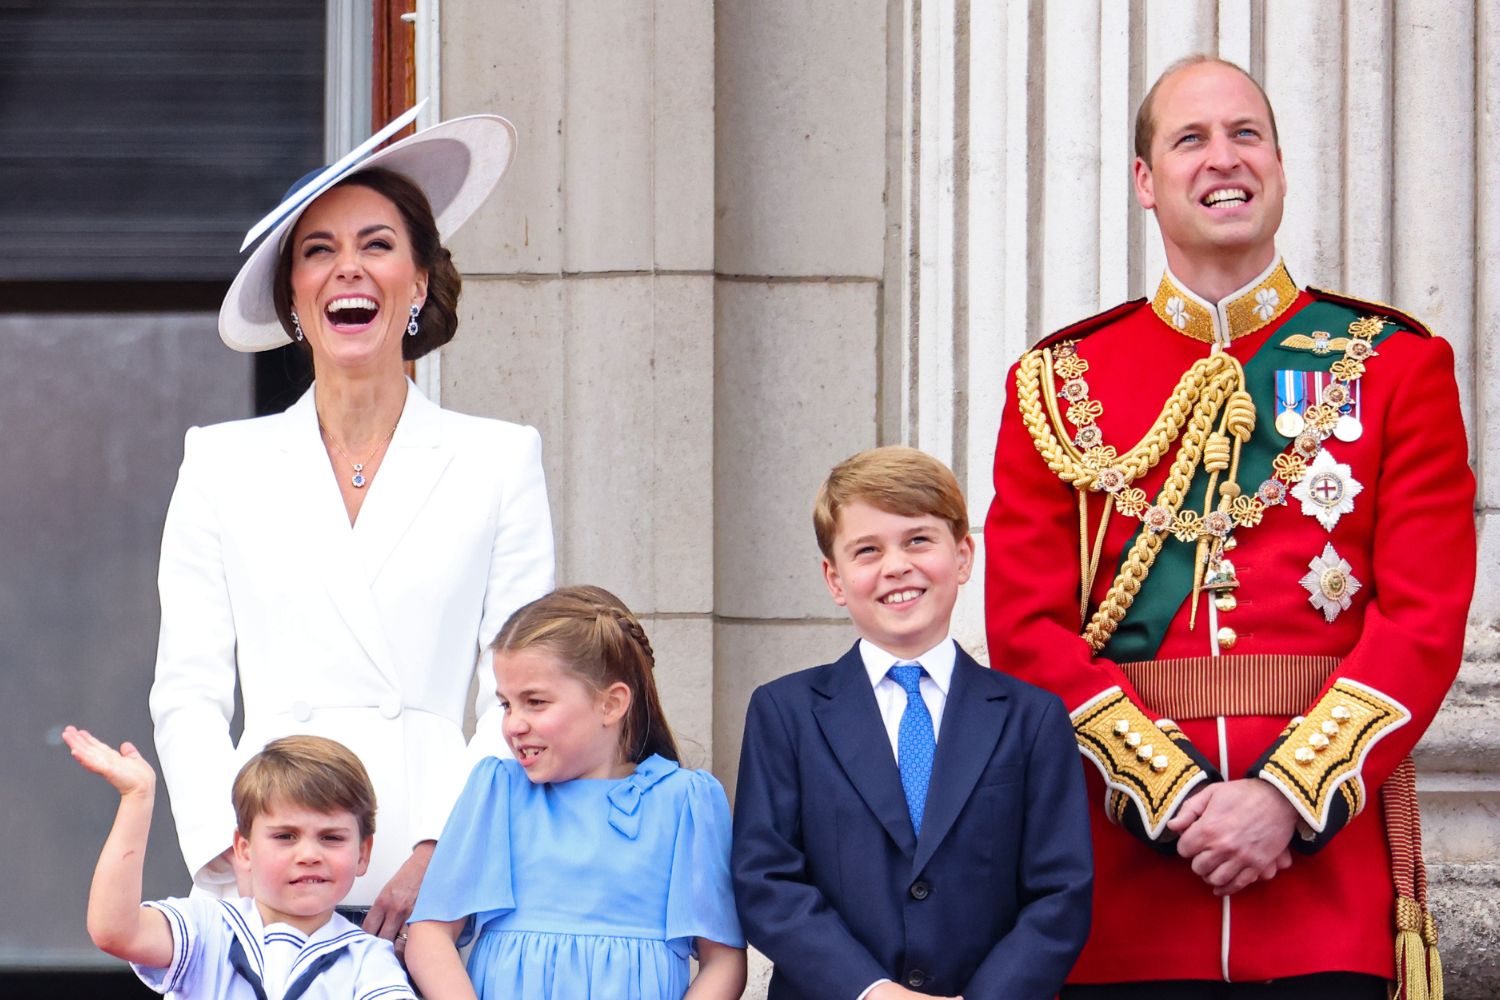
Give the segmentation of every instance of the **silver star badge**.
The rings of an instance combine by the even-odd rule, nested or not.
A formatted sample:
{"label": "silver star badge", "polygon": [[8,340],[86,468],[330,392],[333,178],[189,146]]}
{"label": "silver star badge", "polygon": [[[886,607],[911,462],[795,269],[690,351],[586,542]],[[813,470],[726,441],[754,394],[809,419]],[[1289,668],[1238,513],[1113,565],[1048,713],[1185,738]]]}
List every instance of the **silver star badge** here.
{"label": "silver star badge", "polygon": [[1336,461],[1325,448],[1320,451],[1308,467],[1304,478],[1292,488],[1291,495],[1301,502],[1302,513],[1317,519],[1329,532],[1333,529],[1342,515],[1354,511],[1353,498],[1363,491],[1363,485],[1354,478],[1350,466]]}
{"label": "silver star badge", "polygon": [[1353,575],[1350,564],[1338,555],[1331,543],[1325,543],[1325,548],[1320,556],[1314,558],[1309,562],[1310,571],[1299,582],[1310,594],[1310,603],[1323,614],[1327,622],[1332,623],[1341,611],[1347,610],[1351,606],[1353,594],[1363,586]]}

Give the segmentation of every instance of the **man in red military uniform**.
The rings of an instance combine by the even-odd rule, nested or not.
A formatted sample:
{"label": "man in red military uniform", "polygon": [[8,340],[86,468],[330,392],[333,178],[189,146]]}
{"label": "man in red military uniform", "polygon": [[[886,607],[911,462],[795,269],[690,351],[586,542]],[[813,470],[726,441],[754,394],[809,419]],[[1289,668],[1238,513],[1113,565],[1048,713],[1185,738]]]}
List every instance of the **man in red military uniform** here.
{"label": "man in red military uniform", "polygon": [[1457,673],[1475,569],[1474,492],[1449,345],[1394,309],[1295,286],[1274,248],[1286,188],[1273,115],[1263,92],[1239,67],[1197,57],[1171,67],[1146,96],[1136,126],[1135,193],[1158,220],[1169,266],[1152,299],[1128,303],[1046,338],[1013,368],[995,462],[996,498],[986,525],[987,621],[992,664],[1060,694],[1072,716],[1091,784],[1096,865],[1093,929],[1064,998],[1385,997],[1391,979],[1420,993],[1441,977],[1425,896],[1409,754]]}

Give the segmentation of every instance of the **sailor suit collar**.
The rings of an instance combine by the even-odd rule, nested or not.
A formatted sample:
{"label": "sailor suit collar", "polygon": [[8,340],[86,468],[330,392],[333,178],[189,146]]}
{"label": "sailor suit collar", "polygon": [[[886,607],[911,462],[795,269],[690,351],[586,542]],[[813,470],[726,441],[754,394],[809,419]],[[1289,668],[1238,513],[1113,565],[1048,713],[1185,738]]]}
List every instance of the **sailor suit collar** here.
{"label": "sailor suit collar", "polygon": [[291,999],[302,994],[316,977],[336,961],[340,953],[365,932],[337,913],[309,936],[284,923],[264,925],[258,907],[251,898],[221,900],[224,920],[234,935],[230,956],[236,971],[248,982],[258,997]]}

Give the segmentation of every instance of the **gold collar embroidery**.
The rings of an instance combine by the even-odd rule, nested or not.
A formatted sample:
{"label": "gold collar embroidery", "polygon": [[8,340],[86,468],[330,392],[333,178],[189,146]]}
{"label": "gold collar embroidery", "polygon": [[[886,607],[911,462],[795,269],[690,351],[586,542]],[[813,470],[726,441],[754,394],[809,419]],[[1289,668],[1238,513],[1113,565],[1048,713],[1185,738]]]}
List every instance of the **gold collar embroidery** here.
{"label": "gold collar embroidery", "polygon": [[1169,270],[1164,272],[1152,302],[1152,310],[1167,325],[1196,340],[1222,346],[1265,327],[1286,312],[1297,298],[1298,289],[1279,258],[1268,270],[1244,287],[1215,304],[1209,303],[1178,284]]}

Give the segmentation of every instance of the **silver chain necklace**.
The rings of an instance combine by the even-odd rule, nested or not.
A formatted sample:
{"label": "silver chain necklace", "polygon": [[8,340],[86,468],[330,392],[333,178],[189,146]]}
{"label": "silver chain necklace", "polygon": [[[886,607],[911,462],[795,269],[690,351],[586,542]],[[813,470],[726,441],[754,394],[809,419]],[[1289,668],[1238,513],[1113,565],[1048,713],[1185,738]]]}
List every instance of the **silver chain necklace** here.
{"label": "silver chain necklace", "polygon": [[373,460],[375,456],[393,437],[399,423],[393,425],[390,431],[383,439],[378,442],[362,462],[355,462],[344,450],[332,436],[320,419],[319,424],[320,430],[334,449],[353,467],[353,474],[350,480],[352,486],[357,489],[362,489],[369,481],[362,470]]}

